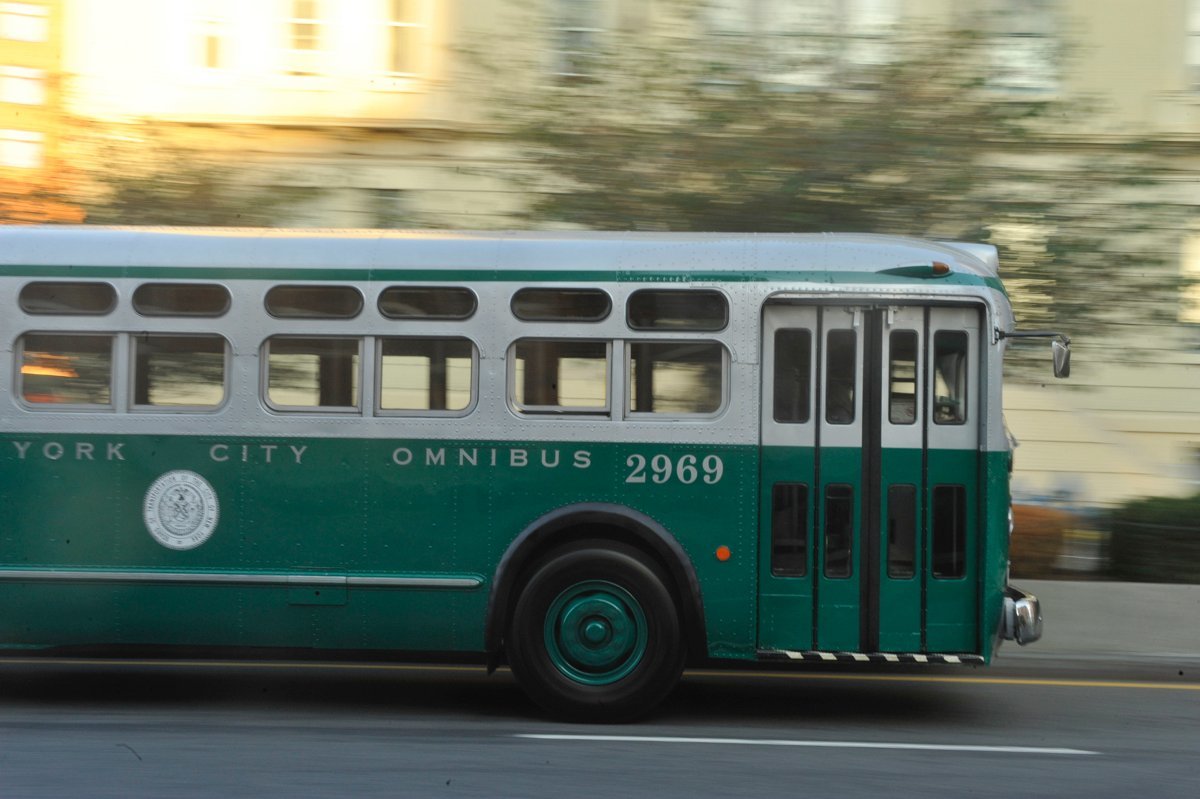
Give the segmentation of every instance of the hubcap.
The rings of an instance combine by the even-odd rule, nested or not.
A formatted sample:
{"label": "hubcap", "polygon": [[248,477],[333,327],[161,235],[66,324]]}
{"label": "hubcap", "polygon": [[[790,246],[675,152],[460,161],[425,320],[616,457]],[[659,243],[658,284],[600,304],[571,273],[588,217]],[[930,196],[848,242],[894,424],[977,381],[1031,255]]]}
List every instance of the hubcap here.
{"label": "hubcap", "polygon": [[617,585],[604,581],[586,581],[567,588],[550,604],[545,620],[544,632],[547,651],[554,666],[571,679],[588,685],[601,685],[613,683],[628,675],[640,662],[646,651],[647,627],[645,616],[640,605],[629,592]]}

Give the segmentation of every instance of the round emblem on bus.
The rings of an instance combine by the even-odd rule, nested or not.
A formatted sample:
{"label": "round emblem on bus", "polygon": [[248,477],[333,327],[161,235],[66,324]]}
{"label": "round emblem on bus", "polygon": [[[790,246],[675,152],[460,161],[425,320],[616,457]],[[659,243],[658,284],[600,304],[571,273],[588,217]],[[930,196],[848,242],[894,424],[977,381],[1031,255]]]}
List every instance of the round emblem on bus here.
{"label": "round emblem on bus", "polygon": [[177,470],[162,474],[147,490],[143,506],[144,520],[148,531],[156,541],[165,547],[176,550],[188,550],[198,547],[207,541],[217,526],[219,509],[216,495],[210,484],[199,474],[186,470]]}

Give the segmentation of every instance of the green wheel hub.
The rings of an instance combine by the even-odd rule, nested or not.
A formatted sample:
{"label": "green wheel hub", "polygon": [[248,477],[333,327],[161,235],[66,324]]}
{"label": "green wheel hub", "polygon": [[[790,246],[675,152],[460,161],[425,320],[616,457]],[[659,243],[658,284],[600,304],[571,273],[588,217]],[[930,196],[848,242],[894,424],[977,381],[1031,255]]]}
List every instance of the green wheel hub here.
{"label": "green wheel hub", "polygon": [[647,646],[647,621],[640,604],[625,588],[606,581],[585,581],[571,586],[561,592],[549,606],[544,623],[544,638],[547,651],[554,666],[573,681],[589,685],[607,685],[623,679],[635,669],[645,655]]}

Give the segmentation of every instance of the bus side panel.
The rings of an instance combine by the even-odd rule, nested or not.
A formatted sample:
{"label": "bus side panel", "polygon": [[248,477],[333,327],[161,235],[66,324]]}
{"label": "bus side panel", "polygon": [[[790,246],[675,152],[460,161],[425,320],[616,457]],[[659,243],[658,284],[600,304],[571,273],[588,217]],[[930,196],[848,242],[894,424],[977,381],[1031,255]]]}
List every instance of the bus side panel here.
{"label": "bus side panel", "polygon": [[[557,507],[584,502],[621,503],[649,516],[675,535],[693,562],[704,601],[711,655],[750,658],[754,651],[757,449],[704,445],[483,442],[230,437],[42,435],[0,439],[0,485],[6,514],[0,532],[0,569],[63,573],[65,580],[0,580],[0,646],[165,643],[169,644],[465,651],[481,651],[489,583],[502,552],[534,520]],[[148,490],[164,473],[192,471],[209,483],[220,509],[212,536],[193,549],[167,549],[150,534],[142,511]],[[477,579],[475,588],[360,587],[336,582],[342,577]],[[714,553],[724,544],[732,556],[722,563]],[[303,584],[312,575],[335,583]],[[88,580],[84,571],[105,572]]]}

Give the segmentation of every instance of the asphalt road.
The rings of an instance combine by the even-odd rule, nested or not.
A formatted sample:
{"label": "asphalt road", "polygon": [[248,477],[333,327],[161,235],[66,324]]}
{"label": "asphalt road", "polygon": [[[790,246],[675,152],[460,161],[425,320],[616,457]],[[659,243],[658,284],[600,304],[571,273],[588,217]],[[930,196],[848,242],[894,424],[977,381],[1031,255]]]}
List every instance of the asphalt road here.
{"label": "asphalt road", "polygon": [[978,796],[1200,797],[1200,662],[1193,660],[1002,659],[994,668],[975,670],[936,669],[912,670],[691,672],[663,707],[641,724],[614,726],[564,725],[538,715],[504,671],[489,678],[477,667],[160,663],[0,659],[0,797],[501,797],[916,796],[943,794]]}

